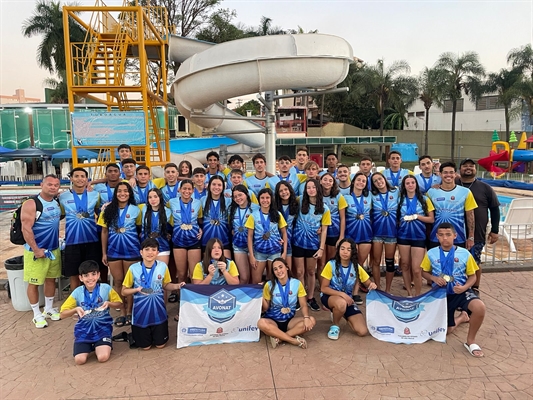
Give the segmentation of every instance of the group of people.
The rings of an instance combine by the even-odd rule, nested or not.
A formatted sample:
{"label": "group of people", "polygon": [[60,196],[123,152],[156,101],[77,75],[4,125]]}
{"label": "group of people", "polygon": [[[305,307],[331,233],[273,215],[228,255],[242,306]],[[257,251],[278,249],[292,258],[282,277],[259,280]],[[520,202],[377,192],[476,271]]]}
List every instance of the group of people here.
{"label": "group of people", "polygon": [[[48,318],[55,320],[77,314],[80,319],[76,326],[74,353],[77,363],[84,363],[93,349],[101,362],[109,357],[111,345],[110,308],[119,308],[122,314],[113,322],[117,326],[131,325],[135,341],[141,348],[162,347],[169,338],[165,301],[177,302],[182,284],[256,284],[264,282],[263,315],[257,326],[269,336],[273,347],[284,341],[304,348],[308,346],[302,335],[317,323],[308,312],[322,309],[314,297],[317,276],[322,307],[331,311],[333,322],[327,336],[333,340],[339,339],[339,322],[344,317],[355,333],[362,336],[368,333],[365,320],[357,306],[363,303],[360,292],[381,288],[381,259],[385,259],[385,291],[390,292],[395,269],[395,255],[398,250],[406,296],[421,295],[423,277],[434,286],[447,286],[449,328],[470,320],[470,328],[465,347],[476,357],[484,355],[474,339],[485,312],[479,296],[481,250],[485,244],[489,210],[492,224],[488,239],[491,244],[498,239],[499,203],[491,187],[476,179],[476,163],[470,159],[462,160],[458,172],[453,161],[435,165],[430,156],[419,157],[420,175],[401,168],[401,153],[392,150],[388,157],[389,168],[382,172],[374,172],[371,158],[363,157],[355,174],[332,153],[326,156],[327,169],[321,170],[305,148],[297,150],[295,166],[287,155],[278,158],[278,175],[267,172],[265,155],[257,154],[252,158],[254,172],[243,172],[244,160],[238,155],[230,156],[227,167],[221,166],[218,153],[211,151],[206,155],[207,168],[195,168],[187,161],[165,164],[163,178],[152,178],[148,167],[136,164],[128,144],[118,148],[120,162],[107,164],[104,179],[90,182],[84,168],[74,168],[71,173],[72,189],[59,194],[59,180],[53,174],[43,178],[40,200],[43,212],[37,211],[36,201],[26,201],[22,208],[22,223],[25,240],[25,276],[36,328],[46,327]],[[62,274],[70,278],[71,295],[59,311],[53,307],[54,279]],[[59,219],[66,216],[64,258],[62,268],[59,246]],[[37,287],[44,284],[45,310],[40,312]],[[372,280],[363,266],[369,257]],[[113,288],[106,284],[108,269],[113,279]],[[458,307],[462,310],[456,319],[453,314]],[[299,308],[303,317],[294,316]]]}

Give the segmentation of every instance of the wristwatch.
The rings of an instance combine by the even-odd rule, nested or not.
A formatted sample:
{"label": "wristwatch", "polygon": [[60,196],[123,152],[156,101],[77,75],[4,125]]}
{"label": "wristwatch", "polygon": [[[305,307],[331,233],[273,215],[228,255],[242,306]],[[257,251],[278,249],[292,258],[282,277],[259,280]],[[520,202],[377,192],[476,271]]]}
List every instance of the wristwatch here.
{"label": "wristwatch", "polygon": [[470,237],[466,240],[470,241],[474,241],[474,237]]}

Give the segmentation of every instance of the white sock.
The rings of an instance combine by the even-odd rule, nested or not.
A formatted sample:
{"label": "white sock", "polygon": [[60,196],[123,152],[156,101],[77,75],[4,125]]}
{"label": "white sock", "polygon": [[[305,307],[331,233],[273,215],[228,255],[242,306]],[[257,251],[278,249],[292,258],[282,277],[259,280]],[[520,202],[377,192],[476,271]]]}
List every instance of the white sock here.
{"label": "white sock", "polygon": [[45,305],[44,310],[45,312],[51,310],[53,307],[54,297],[45,297]]}
{"label": "white sock", "polygon": [[37,304],[30,304],[30,305],[32,309],[34,314],[34,318],[38,320],[43,318],[42,313],[41,314],[39,303],[35,303]]}

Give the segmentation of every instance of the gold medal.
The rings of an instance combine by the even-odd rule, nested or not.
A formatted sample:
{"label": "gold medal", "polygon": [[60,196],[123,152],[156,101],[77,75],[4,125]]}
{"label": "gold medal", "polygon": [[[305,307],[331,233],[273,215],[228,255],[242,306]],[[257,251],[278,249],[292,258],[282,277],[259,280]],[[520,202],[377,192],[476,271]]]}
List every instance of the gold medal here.
{"label": "gold medal", "polygon": [[219,220],[213,219],[209,222],[213,225],[218,226],[220,224]]}
{"label": "gold medal", "polygon": [[265,232],[267,233],[264,233],[262,237],[264,240],[268,240],[270,237],[270,232]]}
{"label": "gold medal", "polygon": [[239,226],[238,228],[238,232],[240,232],[240,233],[244,232],[244,227],[243,226]]}
{"label": "gold medal", "polygon": [[364,220],[365,217],[364,214],[360,214],[356,217],[360,220]]}
{"label": "gold medal", "polygon": [[282,309],[281,307],[281,313],[284,314],[289,314],[291,312],[291,308],[287,307],[283,307]]}
{"label": "gold medal", "polygon": [[389,212],[387,211],[382,211],[381,214],[382,216],[387,217],[389,216]]}
{"label": "gold medal", "polygon": [[180,225],[180,229],[184,230],[188,230],[187,225],[188,224],[183,223]]}
{"label": "gold medal", "polygon": [[122,227],[118,229],[118,233],[124,233],[126,232],[126,228],[124,227]]}
{"label": "gold medal", "polygon": [[448,275],[444,274],[441,274],[441,277],[448,283],[453,282],[454,280],[453,276]]}
{"label": "gold medal", "polygon": [[187,224],[186,226],[187,230],[192,230],[192,228],[193,228],[191,224]]}

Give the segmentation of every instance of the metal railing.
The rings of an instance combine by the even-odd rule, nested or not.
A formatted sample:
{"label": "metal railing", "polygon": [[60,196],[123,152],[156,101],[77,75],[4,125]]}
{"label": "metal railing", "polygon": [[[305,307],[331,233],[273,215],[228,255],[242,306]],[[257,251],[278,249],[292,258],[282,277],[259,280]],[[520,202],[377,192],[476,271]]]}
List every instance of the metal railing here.
{"label": "metal railing", "polygon": [[505,224],[500,225],[500,236],[498,241],[493,245],[486,244],[482,254],[482,262],[493,265],[503,263],[521,264],[528,263],[533,263],[533,223],[524,223],[515,225]]}

